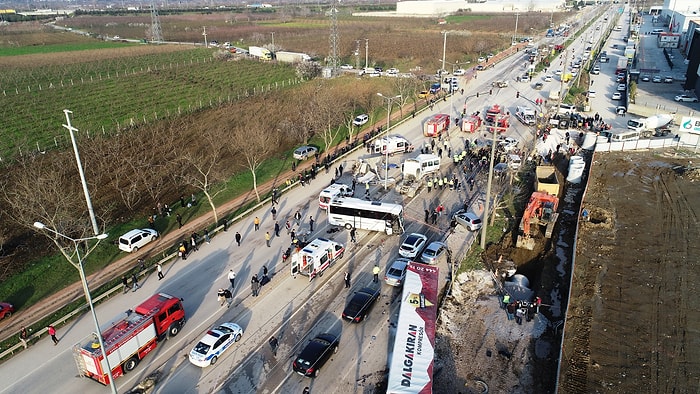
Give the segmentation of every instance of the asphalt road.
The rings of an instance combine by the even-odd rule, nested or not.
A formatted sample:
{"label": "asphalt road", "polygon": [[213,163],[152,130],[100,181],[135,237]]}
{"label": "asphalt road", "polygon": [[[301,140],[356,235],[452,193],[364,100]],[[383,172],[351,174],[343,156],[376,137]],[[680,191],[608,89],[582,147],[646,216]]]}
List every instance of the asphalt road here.
{"label": "asphalt road", "polygon": [[[334,265],[327,274],[310,282],[302,277],[293,280],[288,266],[281,263],[281,254],[290,241],[283,231],[281,237],[272,239],[272,248],[265,247],[264,232],[273,228],[268,205],[255,214],[262,219],[261,231],[255,232],[251,220],[238,223],[202,247],[185,261],[179,260],[165,267],[165,279],[159,282],[155,275],[146,278],[138,291],[119,296],[98,306],[97,315],[104,326],[155,292],[166,292],[183,298],[188,321],[179,335],[163,343],[131,373],[117,380],[118,391],[125,392],[154,370],[161,370],[166,376],[156,392],[163,393],[223,392],[228,393],[271,392],[300,392],[304,386],[311,385],[314,392],[331,392],[340,386],[359,392],[364,382],[377,381],[375,374],[384,372],[390,356],[393,325],[397,319],[396,300],[399,291],[381,283],[371,284],[371,268],[376,261],[384,269],[395,257],[401,237],[359,231],[359,243],[355,246],[348,245],[347,231],[330,235],[350,248],[343,259]],[[61,392],[104,393],[109,389],[91,380],[76,378],[77,370],[72,354],[72,345],[88,337],[93,328],[90,316],[83,316],[58,332],[60,343],[55,347],[48,341],[41,341],[4,364],[0,372],[0,379],[5,383],[0,392],[46,393]],[[531,83],[513,83],[506,89],[493,89],[493,95],[487,94],[493,80],[507,78],[512,81],[524,72],[522,54],[517,53],[467,83],[460,77],[465,93],[437,103],[432,111],[423,112],[392,129],[392,133],[401,133],[419,147],[426,140],[422,135],[421,124],[434,113],[449,113],[454,118],[467,104],[467,112],[482,111],[493,103],[500,103],[513,112],[516,105],[527,105],[541,93],[532,89]],[[446,190],[429,194],[424,190],[414,199],[405,203],[406,230],[424,232],[433,240],[443,239],[448,227],[448,219],[443,216],[435,227],[422,224],[423,209],[443,203],[449,214],[469,200],[477,212],[485,183],[482,176],[474,192]],[[233,321],[245,328],[243,339],[224,355],[215,366],[202,369],[189,364],[186,354],[210,326],[223,321]],[[340,351],[324,367],[320,377],[312,381],[290,372],[292,359],[309,338],[320,332],[331,332],[341,336]],[[331,175],[321,175],[307,187],[300,187],[282,197],[277,211],[282,219],[300,209],[304,218],[312,215],[319,221],[311,238],[325,235],[325,214],[318,209],[317,196],[321,189],[330,182]],[[341,322],[340,314],[352,290],[366,285],[382,287],[382,294],[366,322],[355,324]],[[238,274],[233,304],[229,310],[216,302],[216,289],[229,285],[225,274],[233,268]],[[263,288],[260,297],[251,297],[248,282],[253,273],[261,273],[263,264],[273,273],[272,282]],[[534,136],[532,129],[514,121],[506,135],[519,139],[521,147],[532,145]],[[458,132],[453,128],[449,138],[453,149],[460,150],[466,140],[485,137]],[[391,189],[387,194],[377,185],[372,190],[372,198],[396,201],[403,198]],[[266,342],[271,334],[280,338],[280,347],[276,356],[272,354]],[[407,155],[390,157],[390,164],[397,164],[388,175],[398,178],[400,165]],[[353,274],[353,289],[343,289],[342,273],[346,268]],[[343,167],[350,169],[354,161],[367,155],[361,149],[347,158]],[[237,247],[232,237],[238,230],[243,236],[243,247]],[[440,265],[442,279],[446,278],[450,268],[443,261]],[[443,174],[454,169],[448,159],[442,164]],[[346,173],[341,181],[350,182],[350,175]]]}

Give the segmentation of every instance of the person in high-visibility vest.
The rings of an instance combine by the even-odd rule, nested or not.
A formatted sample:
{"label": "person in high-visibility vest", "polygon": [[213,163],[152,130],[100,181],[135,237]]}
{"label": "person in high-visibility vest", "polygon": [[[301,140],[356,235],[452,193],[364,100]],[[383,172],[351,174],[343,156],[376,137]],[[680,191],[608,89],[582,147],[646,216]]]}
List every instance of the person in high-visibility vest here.
{"label": "person in high-visibility vest", "polygon": [[453,179],[450,179],[448,183],[450,190],[454,190],[454,183]]}
{"label": "person in high-visibility vest", "polygon": [[438,185],[441,190],[443,189],[444,183],[442,178],[439,178],[438,181]]}
{"label": "person in high-visibility vest", "polygon": [[432,179],[429,178],[427,182],[427,191],[430,192],[431,192],[432,186],[433,188],[433,183]]}

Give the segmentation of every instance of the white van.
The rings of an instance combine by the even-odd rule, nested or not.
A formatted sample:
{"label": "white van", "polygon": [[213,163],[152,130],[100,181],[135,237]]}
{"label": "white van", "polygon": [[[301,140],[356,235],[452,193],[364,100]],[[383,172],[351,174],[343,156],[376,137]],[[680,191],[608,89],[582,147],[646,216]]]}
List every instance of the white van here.
{"label": "white van", "polygon": [[354,192],[351,187],[343,184],[332,184],[320,192],[319,197],[319,208],[326,210],[332,198],[339,196],[348,197],[353,196]]}
{"label": "white van", "polygon": [[617,132],[613,133],[610,137],[610,142],[619,142],[634,141],[639,140],[640,136],[640,132],[635,130],[626,130],[628,131]]}
{"label": "white van", "polygon": [[121,236],[118,241],[118,245],[120,250],[131,253],[136,251],[145,245],[154,240],[158,237],[158,231],[151,229],[134,229]]}
{"label": "white van", "polygon": [[402,172],[405,179],[410,178],[421,179],[426,175],[440,171],[440,159],[437,155],[429,154],[420,154],[415,158],[407,159],[402,165]]}
{"label": "white van", "polygon": [[521,159],[519,155],[511,154],[507,155],[508,167],[514,170],[518,170],[521,166]]}

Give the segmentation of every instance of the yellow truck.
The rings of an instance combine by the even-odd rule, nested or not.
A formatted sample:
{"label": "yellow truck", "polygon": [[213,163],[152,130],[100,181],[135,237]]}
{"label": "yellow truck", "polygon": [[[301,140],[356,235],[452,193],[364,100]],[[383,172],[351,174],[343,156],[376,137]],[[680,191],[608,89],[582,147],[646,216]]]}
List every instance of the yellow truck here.
{"label": "yellow truck", "polygon": [[551,195],[559,197],[560,193],[561,185],[558,180],[556,170],[554,166],[537,166],[536,170],[535,191],[545,192]]}

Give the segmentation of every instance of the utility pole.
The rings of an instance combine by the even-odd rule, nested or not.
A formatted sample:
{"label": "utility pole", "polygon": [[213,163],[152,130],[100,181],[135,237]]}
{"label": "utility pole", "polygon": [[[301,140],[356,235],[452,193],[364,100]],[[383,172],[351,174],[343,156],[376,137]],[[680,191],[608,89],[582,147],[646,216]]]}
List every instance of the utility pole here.
{"label": "utility pole", "polygon": [[517,28],[518,24],[519,14],[520,13],[516,12],[516,19],[514,33],[512,43],[513,46],[517,41]]}
{"label": "utility pole", "polygon": [[365,39],[365,68],[369,67],[368,62],[368,39]]}
{"label": "utility pole", "polygon": [[[480,245],[482,249],[486,249],[486,235],[488,224],[488,220],[490,205],[492,183],[493,181],[493,171],[495,156],[495,149],[497,141],[497,135],[501,130],[505,131],[507,128],[500,127],[496,124],[492,127],[493,139],[491,145],[489,171],[486,189],[486,193],[484,205],[483,218],[482,220],[483,224],[481,231]],[[497,118],[495,122],[499,122]]]}
{"label": "utility pole", "polygon": [[[446,43],[447,31],[443,31],[444,38],[443,39],[443,50],[442,63],[441,70],[445,70],[445,66],[446,50]],[[440,76],[442,76],[442,72],[439,72]]]}
{"label": "utility pole", "polygon": [[360,40],[356,40],[356,48],[354,53],[355,59],[355,68],[358,69],[360,68],[360,62],[359,58],[360,52]]}
{"label": "utility pole", "polygon": [[203,31],[202,35],[204,36],[205,46],[207,49],[208,47],[208,43],[206,30],[206,26],[203,27]]}
{"label": "utility pole", "polygon": [[272,41],[271,46],[272,44],[272,48],[271,48],[273,52],[276,52],[276,49],[274,41],[274,36],[275,32],[271,32]]}

